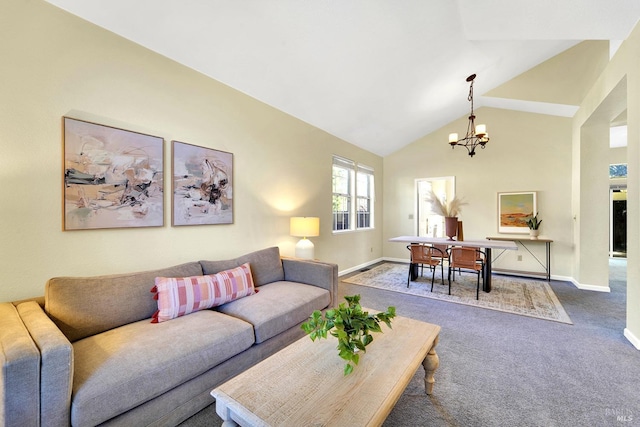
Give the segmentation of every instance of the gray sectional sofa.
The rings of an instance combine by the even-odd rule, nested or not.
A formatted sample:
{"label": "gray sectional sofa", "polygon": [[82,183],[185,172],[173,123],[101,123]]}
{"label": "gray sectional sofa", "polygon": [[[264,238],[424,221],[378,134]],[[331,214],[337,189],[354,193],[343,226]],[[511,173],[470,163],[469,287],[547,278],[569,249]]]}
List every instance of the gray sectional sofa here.
{"label": "gray sectional sofa", "polygon": [[[304,335],[299,326],[316,309],[322,310],[335,306],[338,280],[337,265],[313,261],[281,258],[277,246],[248,254],[232,260],[192,262],[154,271],[94,277],[64,277],[50,279],[45,287],[44,306],[35,301],[0,304],[0,360],[2,364],[0,398],[0,426],[88,426],[101,425],[146,426],[175,425],[213,402],[210,390]],[[212,274],[249,262],[257,293],[214,308],[199,311],[161,323],[151,323],[151,318],[158,306],[151,292],[156,277],[182,277]]]}

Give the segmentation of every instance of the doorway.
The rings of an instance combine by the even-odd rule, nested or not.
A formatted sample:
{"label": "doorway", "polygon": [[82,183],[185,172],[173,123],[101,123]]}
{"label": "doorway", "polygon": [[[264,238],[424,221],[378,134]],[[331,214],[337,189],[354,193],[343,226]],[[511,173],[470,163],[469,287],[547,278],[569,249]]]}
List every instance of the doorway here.
{"label": "doorway", "polygon": [[432,192],[441,200],[445,203],[451,200],[455,197],[455,176],[447,176],[445,177],[440,177],[416,179],[416,227],[417,235],[423,237],[444,237],[444,217],[437,215],[432,212],[431,203],[428,198]]}
{"label": "doorway", "polygon": [[610,257],[626,258],[627,250],[627,192],[626,187],[621,187],[617,188],[612,188],[610,195],[611,204],[610,209],[611,215],[610,244]]}

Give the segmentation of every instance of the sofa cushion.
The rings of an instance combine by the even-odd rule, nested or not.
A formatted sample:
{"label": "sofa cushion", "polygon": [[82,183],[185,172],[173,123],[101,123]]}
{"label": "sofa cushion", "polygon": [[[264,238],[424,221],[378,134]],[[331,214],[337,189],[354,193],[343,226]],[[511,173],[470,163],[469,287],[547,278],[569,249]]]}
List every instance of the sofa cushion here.
{"label": "sofa cushion", "polygon": [[284,272],[278,247],[272,247],[250,253],[231,260],[215,261],[200,261],[202,268],[204,274],[214,274],[226,270],[237,267],[245,263],[250,263],[252,273],[255,286],[261,286],[268,283],[284,280]]}
{"label": "sofa cushion", "polygon": [[260,292],[250,297],[238,300],[219,306],[216,310],[244,320],[254,325],[256,343],[260,343],[306,320],[314,310],[321,310],[329,306],[331,297],[329,291],[315,286],[302,284],[296,282],[278,281],[260,287]]}
{"label": "sofa cushion", "polygon": [[158,309],[153,316],[152,324],[169,320],[201,310],[217,306],[256,293],[249,264],[245,263],[239,267],[229,270],[225,270],[214,275],[196,276],[177,278],[157,277],[152,292],[157,292]]}
{"label": "sofa cushion", "polygon": [[158,396],[193,378],[250,347],[254,341],[253,329],[251,325],[239,319],[210,310],[203,310],[166,322],[151,325],[147,319],[104,332],[73,343],[75,364],[71,413],[72,425],[96,425]]}
{"label": "sofa cushion", "polygon": [[48,281],[45,288],[45,311],[71,342],[133,322],[150,318],[157,309],[157,303],[150,297],[149,290],[154,286],[155,278],[159,276],[170,277],[177,277],[203,275],[200,263],[192,262],[163,269],[143,272],[91,277],[63,277],[53,278]]}

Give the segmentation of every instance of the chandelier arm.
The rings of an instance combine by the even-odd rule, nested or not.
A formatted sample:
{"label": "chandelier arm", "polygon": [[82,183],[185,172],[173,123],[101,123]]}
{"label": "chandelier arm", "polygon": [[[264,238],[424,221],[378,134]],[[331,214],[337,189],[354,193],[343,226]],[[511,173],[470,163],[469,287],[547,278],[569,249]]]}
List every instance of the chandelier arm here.
{"label": "chandelier arm", "polygon": [[469,116],[469,121],[467,131],[465,138],[466,139],[467,139],[475,137],[475,117],[473,114]]}

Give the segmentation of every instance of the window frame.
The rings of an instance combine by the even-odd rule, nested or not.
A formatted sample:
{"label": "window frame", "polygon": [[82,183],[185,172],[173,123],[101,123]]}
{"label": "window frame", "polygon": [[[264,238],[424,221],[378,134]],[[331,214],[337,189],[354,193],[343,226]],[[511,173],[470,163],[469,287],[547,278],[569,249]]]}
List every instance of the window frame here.
{"label": "window frame", "polygon": [[[362,230],[369,230],[375,228],[374,216],[375,196],[375,170],[370,167],[334,154],[332,164],[332,233],[338,233]],[[362,191],[363,184],[357,182],[362,179],[366,181],[364,193]],[[338,177],[347,180],[347,184],[337,182]],[[369,208],[362,211],[358,208],[363,204]],[[336,168],[343,170],[341,174],[336,174]],[[338,205],[345,206],[341,211],[337,209]],[[335,190],[339,186],[342,191]]]}
{"label": "window frame", "polygon": [[[355,205],[356,215],[356,229],[374,229],[374,212],[375,188],[374,184],[375,180],[375,176],[373,168],[360,164],[356,165],[356,190],[355,195],[356,201]],[[361,187],[359,183],[361,183],[360,178],[366,178],[366,195],[362,195],[360,192]],[[365,201],[368,206],[368,210],[363,213],[360,209],[362,199]],[[361,226],[361,221],[367,224]]]}

